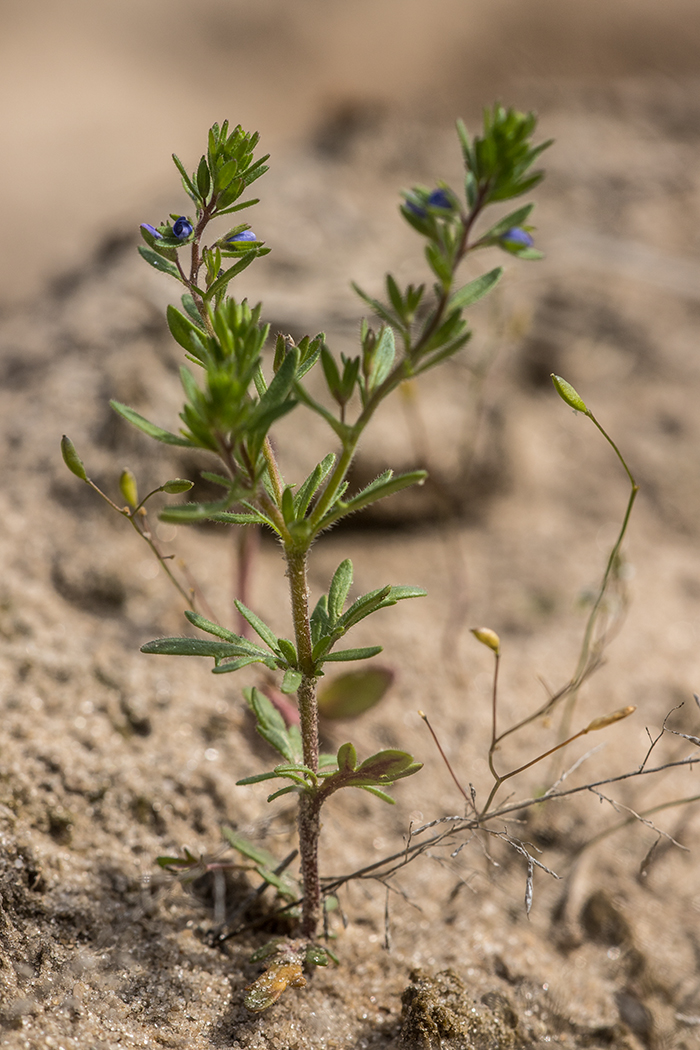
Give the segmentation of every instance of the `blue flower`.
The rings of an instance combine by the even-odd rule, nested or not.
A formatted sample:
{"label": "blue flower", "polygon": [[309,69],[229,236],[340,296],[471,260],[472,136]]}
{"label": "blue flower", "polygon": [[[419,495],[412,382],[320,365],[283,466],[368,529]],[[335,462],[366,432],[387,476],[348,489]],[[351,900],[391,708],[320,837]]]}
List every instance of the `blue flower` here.
{"label": "blue flower", "polygon": [[152,225],[148,223],[141,223],[141,228],[147,231],[153,238],[158,239],[162,239],[161,233]]}
{"label": "blue flower", "polygon": [[427,202],[429,206],[444,209],[453,209],[454,205],[453,201],[445,190],[441,188],[439,188],[432,191],[429,196]]}
{"label": "blue flower", "polygon": [[248,229],[240,232],[228,238],[228,242],[249,242],[258,240],[255,234],[252,230]]}
{"label": "blue flower", "polygon": [[193,226],[185,216],[180,216],[173,224],[172,228],[174,236],[180,240],[186,240],[193,233]]}
{"label": "blue flower", "polygon": [[534,243],[532,236],[524,229],[519,227],[513,227],[508,230],[499,237],[499,241],[504,247],[517,249],[526,248],[531,248]]}

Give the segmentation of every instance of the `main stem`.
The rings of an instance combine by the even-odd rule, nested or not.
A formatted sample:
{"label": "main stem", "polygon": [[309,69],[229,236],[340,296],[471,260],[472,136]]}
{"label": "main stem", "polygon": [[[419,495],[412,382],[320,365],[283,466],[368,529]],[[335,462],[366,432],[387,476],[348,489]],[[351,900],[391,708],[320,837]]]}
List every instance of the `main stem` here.
{"label": "main stem", "polygon": [[[309,610],[309,592],[307,576],[308,547],[299,548],[290,545],[285,548],[299,668],[302,678],[297,694],[299,708],[304,764],[314,771],[318,770],[319,741],[318,736],[318,714]],[[320,795],[301,792],[299,799],[298,824],[303,893],[301,934],[311,941],[315,936],[320,916],[321,899],[318,860],[318,843],[320,831]]]}

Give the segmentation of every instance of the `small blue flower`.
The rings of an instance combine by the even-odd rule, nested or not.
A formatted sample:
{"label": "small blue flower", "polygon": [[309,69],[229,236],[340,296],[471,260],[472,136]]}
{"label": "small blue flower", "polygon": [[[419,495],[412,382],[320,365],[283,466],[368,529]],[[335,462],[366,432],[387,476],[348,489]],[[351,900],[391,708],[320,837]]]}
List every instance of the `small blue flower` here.
{"label": "small blue flower", "polygon": [[173,234],[177,239],[186,240],[193,233],[193,226],[185,216],[180,216],[172,225]]}
{"label": "small blue flower", "polygon": [[428,198],[428,205],[431,207],[435,207],[443,209],[448,209],[452,210],[454,206],[453,201],[445,190],[441,188],[438,188],[431,192]]}
{"label": "small blue flower", "polygon": [[150,235],[156,239],[162,239],[161,233],[152,225],[148,223],[141,223],[141,228],[147,231]]}
{"label": "small blue flower", "polygon": [[248,229],[240,232],[228,238],[228,242],[249,242],[258,240],[255,234],[252,230]]}
{"label": "small blue flower", "polygon": [[504,247],[511,247],[516,249],[525,248],[531,248],[534,243],[532,236],[525,230],[519,227],[513,227],[500,236],[499,240]]}

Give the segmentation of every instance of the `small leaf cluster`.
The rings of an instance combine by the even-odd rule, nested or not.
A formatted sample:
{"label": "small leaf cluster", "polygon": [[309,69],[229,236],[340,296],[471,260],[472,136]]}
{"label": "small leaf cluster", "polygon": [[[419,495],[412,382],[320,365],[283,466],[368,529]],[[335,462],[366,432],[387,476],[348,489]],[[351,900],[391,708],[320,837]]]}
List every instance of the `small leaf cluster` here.
{"label": "small leaf cluster", "polygon": [[359,764],[355,748],[351,743],[345,743],[339,749],[336,756],[325,754],[319,755],[317,771],[303,763],[301,734],[296,726],[286,726],[283,718],[267,697],[254,687],[243,691],[248,703],[255,716],[257,732],[286,760],[270,771],[238,780],[238,785],[248,785],[276,779],[288,780],[292,782],[268,795],[268,802],[287,794],[301,792],[315,797],[320,805],[337,790],[348,787],[361,788],[392,804],[396,801],[384,789],[399,780],[412,775],[422,769],[422,763],[418,763],[406,752],[394,749],[382,750]]}
{"label": "small leaf cluster", "polygon": [[[147,224],[141,225],[141,234],[147,245],[139,247],[139,252],[149,265],[174,277],[186,286],[200,303],[220,302],[229,282],[257,258],[269,252],[251,231],[247,223],[239,224],[230,229],[210,246],[200,248],[200,239],[208,223],[214,219],[248,208],[258,203],[258,199],[239,200],[248,187],[268,170],[266,162],[270,155],[255,160],[254,153],[260,135],[245,133],[240,125],[229,132],[229,124],[227,120],[220,126],[215,123],[209,131],[207,152],[201,158],[196,171],[190,176],[178,156],[172,156],[181,176],[183,187],[195,206],[195,218],[170,214],[171,221],[157,227]],[[186,245],[191,245],[191,261],[188,275],[179,260],[178,250]],[[236,258],[238,262],[222,270],[223,259]],[[204,287],[200,287],[200,270],[204,267]]]}
{"label": "small leaf cluster", "polygon": [[235,606],[265,645],[257,643],[234,633],[191,610],[184,613],[192,625],[215,637],[217,641],[185,637],[160,638],[143,646],[141,651],[148,654],[210,657],[214,659],[213,672],[219,674],[232,672],[254,663],[260,663],[272,670],[283,671],[281,690],[285,693],[296,693],[304,672],[314,678],[322,677],[325,663],[364,660],[378,655],[382,650],[381,645],[332,651],[336,643],[354,626],[367,616],[407,598],[426,596],[426,591],[417,587],[387,585],[359,597],[343,612],[353,579],[353,565],[347,558],[340,564],[333,577],[328,594],[320,597],[310,619],[312,649],[312,667],[308,669],[302,667],[295,644],[289,639],[278,637],[266,623],[238,600]]}

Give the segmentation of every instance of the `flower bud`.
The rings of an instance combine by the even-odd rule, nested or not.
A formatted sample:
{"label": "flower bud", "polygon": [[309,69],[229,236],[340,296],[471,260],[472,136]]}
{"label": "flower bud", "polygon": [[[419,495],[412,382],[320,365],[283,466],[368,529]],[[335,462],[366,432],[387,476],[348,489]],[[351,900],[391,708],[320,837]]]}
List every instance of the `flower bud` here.
{"label": "flower bud", "polygon": [[560,397],[571,407],[575,410],[588,415],[587,407],[572,385],[570,384],[561,377],[551,373],[552,381]]}
{"label": "flower bud", "polygon": [[121,474],[119,482],[120,491],[127,504],[134,509],[138,503],[138,492],[136,479],[132,471],[128,468],[124,468]]}
{"label": "flower bud", "polygon": [[87,475],[82,461],[79,457],[75,448],[71,440],[65,434],[61,441],[61,450],[64,461],[69,470],[76,476],[83,481],[87,481]]}
{"label": "flower bud", "polygon": [[185,479],[176,478],[168,481],[161,487],[161,491],[170,494],[176,494],[188,491],[192,488],[194,483]]}
{"label": "flower bud", "polygon": [[500,639],[496,632],[491,629],[484,627],[472,628],[471,631],[477,640],[492,650],[496,655],[500,655]]}
{"label": "flower bud", "polygon": [[636,706],[629,705],[608,715],[597,718],[591,721],[584,731],[586,733],[602,729],[629,716],[636,710]]}
{"label": "flower bud", "polygon": [[500,236],[499,240],[502,246],[508,248],[517,250],[524,248],[531,248],[534,243],[533,239],[528,231],[520,227],[512,227]]}
{"label": "flower bud", "polygon": [[427,202],[430,207],[453,210],[454,208],[454,202],[446,190],[442,188],[439,188],[432,191],[429,196]]}
{"label": "flower bud", "polygon": [[140,225],[142,229],[148,232],[153,238],[158,239],[162,239],[162,234],[152,225],[148,223],[142,223]]}
{"label": "flower bud", "polygon": [[251,229],[244,230],[226,239],[228,243],[247,242],[253,242],[257,240],[255,233]]}
{"label": "flower bud", "polygon": [[172,228],[174,237],[183,241],[190,237],[193,231],[193,226],[185,216],[181,216],[174,221]]}

